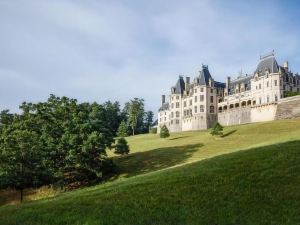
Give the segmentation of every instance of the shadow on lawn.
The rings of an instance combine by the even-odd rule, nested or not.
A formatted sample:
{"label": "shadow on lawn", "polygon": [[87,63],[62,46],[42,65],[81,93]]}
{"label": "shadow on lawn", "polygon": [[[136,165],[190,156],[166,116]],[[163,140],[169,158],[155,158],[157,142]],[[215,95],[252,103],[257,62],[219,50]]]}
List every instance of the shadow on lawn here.
{"label": "shadow on lawn", "polygon": [[175,140],[189,137],[191,136],[181,136],[179,137],[171,138],[168,140]]}
{"label": "shadow on lawn", "polygon": [[145,173],[162,169],[177,165],[184,162],[196,151],[204,144],[196,144],[194,145],[189,145],[160,148],[149,151],[135,153],[124,156],[114,157],[113,159],[119,169],[119,175],[124,175],[122,176],[128,177]]}
{"label": "shadow on lawn", "polygon": [[226,137],[236,132],[238,130],[233,130],[227,133],[222,135],[221,137]]}

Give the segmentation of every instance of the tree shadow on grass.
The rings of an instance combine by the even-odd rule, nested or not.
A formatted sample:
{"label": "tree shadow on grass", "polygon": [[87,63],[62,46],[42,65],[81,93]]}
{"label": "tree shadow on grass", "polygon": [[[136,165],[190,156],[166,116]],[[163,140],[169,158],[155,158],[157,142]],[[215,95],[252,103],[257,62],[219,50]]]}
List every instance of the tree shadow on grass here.
{"label": "tree shadow on grass", "polygon": [[117,164],[119,175],[122,175],[124,177],[129,177],[150,172],[170,167],[184,162],[191,157],[193,153],[203,146],[203,144],[195,144],[193,145],[176,146],[172,147],[160,148],[144,152],[139,152],[131,154],[125,156],[113,157],[113,161]]}
{"label": "tree shadow on grass", "polygon": [[227,132],[227,133],[222,135],[221,137],[223,138],[228,136],[236,132],[238,130],[231,130],[233,131]]}
{"label": "tree shadow on grass", "polygon": [[169,140],[175,140],[189,137],[191,136],[179,136],[181,137],[169,138]]}

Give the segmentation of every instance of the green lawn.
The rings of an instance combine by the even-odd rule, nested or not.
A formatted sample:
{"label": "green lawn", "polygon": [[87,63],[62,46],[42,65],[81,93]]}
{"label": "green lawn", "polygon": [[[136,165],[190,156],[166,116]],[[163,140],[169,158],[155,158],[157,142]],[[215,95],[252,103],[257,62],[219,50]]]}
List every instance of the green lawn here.
{"label": "green lawn", "polygon": [[167,139],[161,139],[156,135],[140,135],[128,138],[131,149],[131,153],[127,156],[115,156],[110,153],[120,169],[119,179],[96,186],[62,194],[55,197],[23,204],[0,207],[0,224],[129,224],[300,224],[300,120],[284,120],[271,122],[228,127],[224,131],[224,138],[211,137],[207,131],[197,132],[185,132],[173,134]]}
{"label": "green lawn", "polygon": [[6,206],[0,207],[0,224],[127,224],[214,224],[300,224],[300,218],[300,141],[293,141],[225,155],[184,166],[133,177],[64,194],[58,197],[17,206]]}
{"label": "green lawn", "polygon": [[[263,123],[259,123],[236,126],[224,127],[224,138],[213,137],[206,131],[184,132],[172,134],[169,139],[161,139],[157,134],[139,135],[127,138],[131,151],[129,155],[121,157],[117,156],[113,158],[120,169],[120,177],[128,177],[166,168],[193,162],[209,158],[219,155],[261,146],[277,143],[296,140],[300,140],[300,119],[294,120],[282,120]],[[114,155],[110,153],[109,155],[113,157]]]}

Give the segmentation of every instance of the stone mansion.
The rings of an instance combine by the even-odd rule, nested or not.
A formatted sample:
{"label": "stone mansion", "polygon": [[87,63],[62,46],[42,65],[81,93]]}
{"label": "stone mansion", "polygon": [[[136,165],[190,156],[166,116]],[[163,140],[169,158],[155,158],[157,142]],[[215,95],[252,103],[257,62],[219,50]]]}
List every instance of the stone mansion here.
{"label": "stone mansion", "polygon": [[274,52],[261,57],[257,67],[253,74],[249,75],[241,75],[234,79],[227,77],[225,84],[214,80],[209,71],[208,66],[203,65],[199,75],[192,80],[188,77],[179,76],[176,85],[171,88],[171,94],[167,97],[162,94],[161,105],[158,114],[158,133],[162,125],[166,125],[171,132],[175,132],[193,130],[202,130],[210,128],[217,120],[223,125],[231,125],[273,120],[280,117],[286,117],[291,114],[300,116],[300,96],[290,97],[300,92],[300,75],[292,73],[289,69],[288,61],[281,66],[277,63]]}

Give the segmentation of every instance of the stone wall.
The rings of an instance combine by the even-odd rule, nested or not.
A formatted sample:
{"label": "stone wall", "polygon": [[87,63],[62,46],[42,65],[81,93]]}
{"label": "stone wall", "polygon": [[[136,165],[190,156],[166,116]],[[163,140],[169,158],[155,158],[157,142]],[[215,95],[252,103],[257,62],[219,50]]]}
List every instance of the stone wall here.
{"label": "stone wall", "polygon": [[285,99],[280,99],[278,102],[276,114],[275,119],[286,119],[300,117],[300,96],[292,96],[294,97],[283,98]]}
{"label": "stone wall", "polygon": [[271,121],[277,119],[286,119],[300,117],[300,96],[293,96],[295,97],[290,97],[282,99],[275,103],[257,105],[249,107],[235,108],[227,110],[218,114],[218,120],[221,124],[225,126],[241,124],[257,122]]}
{"label": "stone wall", "polygon": [[238,108],[230,109],[224,112],[218,113],[218,119],[219,123],[225,126],[241,124],[250,123],[251,121],[251,107],[247,107],[243,108]]}

